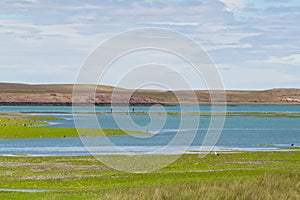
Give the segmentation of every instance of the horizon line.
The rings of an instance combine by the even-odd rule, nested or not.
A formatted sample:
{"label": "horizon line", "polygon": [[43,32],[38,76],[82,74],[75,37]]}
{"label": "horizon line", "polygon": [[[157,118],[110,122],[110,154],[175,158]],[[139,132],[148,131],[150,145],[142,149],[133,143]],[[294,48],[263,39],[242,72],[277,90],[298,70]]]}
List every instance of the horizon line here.
{"label": "horizon line", "polygon": [[[108,87],[118,88],[122,89],[133,90],[149,90],[168,91],[208,91],[210,90],[221,91],[221,89],[211,89],[203,88],[187,89],[181,89],[169,90],[154,88],[137,88],[139,89],[131,88],[117,87],[112,85],[108,85],[102,84],[103,85],[95,84],[91,84],[85,83],[87,84],[76,84],[79,85],[88,85]],[[271,88],[251,88],[237,89],[232,88],[228,89],[229,88],[224,88],[225,91],[264,91],[268,90],[285,89],[300,89],[300,88],[294,87],[275,87]],[[45,85],[75,85],[75,83],[37,83],[19,82],[0,82],[0,84],[13,84],[28,85],[32,86]]]}

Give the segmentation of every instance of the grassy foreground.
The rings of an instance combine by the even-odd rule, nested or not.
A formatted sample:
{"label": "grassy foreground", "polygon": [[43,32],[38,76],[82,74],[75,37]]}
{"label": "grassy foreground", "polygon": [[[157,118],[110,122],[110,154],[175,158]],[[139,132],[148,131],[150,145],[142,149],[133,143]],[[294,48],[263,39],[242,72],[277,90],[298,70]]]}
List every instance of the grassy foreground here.
{"label": "grassy foreground", "polygon": [[[0,114],[0,139],[13,139],[36,138],[60,138],[64,137],[93,136],[109,135],[107,136],[116,135],[126,135],[127,133],[121,130],[107,129],[100,130],[98,129],[84,128],[80,129],[72,128],[63,128],[49,127],[45,126],[48,122],[46,121],[53,120],[60,120],[62,119],[48,116],[39,116],[24,114],[18,114],[14,113],[12,114],[4,113]],[[132,131],[127,131],[133,134],[146,134],[146,132]]]}
{"label": "grassy foreground", "polygon": [[92,157],[0,157],[0,187],[12,189],[46,189],[51,191],[36,193],[6,192],[4,191],[0,192],[0,199],[137,199],[250,199],[300,199],[300,151],[291,151],[289,152],[249,152],[214,155],[208,155],[201,159],[196,155],[185,155],[166,168],[160,170],[152,173],[142,173],[134,174],[117,171],[110,168],[102,164]]}

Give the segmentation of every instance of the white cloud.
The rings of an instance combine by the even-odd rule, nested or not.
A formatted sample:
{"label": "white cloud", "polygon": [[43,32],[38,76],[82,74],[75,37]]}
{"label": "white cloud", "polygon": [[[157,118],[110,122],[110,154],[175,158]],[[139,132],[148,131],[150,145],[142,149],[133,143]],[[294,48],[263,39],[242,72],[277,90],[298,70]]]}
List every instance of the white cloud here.
{"label": "white cloud", "polygon": [[[248,66],[244,66],[240,67],[235,66],[230,68],[227,70],[220,70],[220,72],[224,81],[225,88],[240,89],[263,89],[278,88],[284,85],[287,87],[296,87],[299,81],[299,75],[288,72],[281,71],[275,68],[268,69],[260,68],[253,68]],[[229,67],[221,65],[219,68],[222,69],[222,67]]]}
{"label": "white cloud", "polygon": [[246,2],[243,0],[218,0],[221,2],[225,4],[225,10],[229,12],[237,13],[243,10],[246,6]]}
{"label": "white cloud", "polygon": [[[8,69],[0,73],[0,79],[18,82],[22,79],[12,77],[23,77],[23,81],[28,77],[23,75],[22,67],[27,67],[29,75],[31,67],[37,74],[27,78],[27,82],[40,80],[45,82],[57,78],[50,73],[42,73],[43,69],[47,69],[51,66],[56,66],[64,71],[72,72],[96,45],[109,38],[121,32],[147,26],[155,26],[165,28],[171,28],[192,38],[206,49],[216,64],[220,64],[224,75],[224,80],[229,87],[246,87],[250,88],[273,87],[277,82],[281,87],[290,86],[288,81],[293,81],[295,85],[300,83],[295,76],[300,73],[300,68],[294,67],[300,64],[299,16],[292,12],[287,15],[274,12],[271,18],[262,14],[257,17],[256,8],[260,3],[253,7],[253,2],[246,0],[233,0],[175,1],[171,0],[161,1],[134,0],[130,1],[90,1],[86,2],[75,0],[71,2],[64,0],[56,1],[48,0],[14,0],[13,2],[5,1],[0,2],[0,7],[3,8],[0,17],[0,41],[1,45],[0,52],[0,68]],[[255,85],[251,85],[251,81],[254,83],[258,76],[262,80]],[[285,3],[288,7],[295,7],[290,1]],[[245,17],[242,22],[240,16],[248,15],[252,17]],[[72,80],[71,73],[64,73],[71,77],[67,80]],[[285,74],[284,79],[280,79],[280,74]],[[10,68],[17,65],[19,70]],[[269,78],[264,83],[264,77]],[[278,78],[270,80],[273,76]],[[37,76],[40,71],[42,76]],[[237,67],[241,67],[237,70],[233,70]]]}
{"label": "white cloud", "polygon": [[197,26],[200,24],[196,22],[143,22],[138,24],[145,25],[164,25],[179,26]]}
{"label": "white cloud", "polygon": [[272,56],[269,58],[267,62],[281,64],[285,64],[300,65],[300,54],[293,54],[291,55],[282,57],[278,57]]}

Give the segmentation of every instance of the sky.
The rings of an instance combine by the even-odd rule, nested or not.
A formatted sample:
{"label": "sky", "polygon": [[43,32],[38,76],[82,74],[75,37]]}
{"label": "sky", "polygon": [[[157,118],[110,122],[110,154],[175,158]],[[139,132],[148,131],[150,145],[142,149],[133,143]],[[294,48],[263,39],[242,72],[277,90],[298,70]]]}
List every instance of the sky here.
{"label": "sky", "polygon": [[[206,50],[218,69],[226,89],[247,89],[300,88],[300,0],[294,0],[178,0],[125,0],[32,0],[0,0],[0,82],[36,83],[73,83],[82,64],[91,51],[104,41],[122,32],[138,28],[151,27],[165,28],[177,31],[196,41],[202,47]],[[110,85],[115,84],[114,80],[107,78],[103,84]],[[202,84],[192,86],[196,89],[204,89]],[[189,77],[188,70],[185,75]]]}

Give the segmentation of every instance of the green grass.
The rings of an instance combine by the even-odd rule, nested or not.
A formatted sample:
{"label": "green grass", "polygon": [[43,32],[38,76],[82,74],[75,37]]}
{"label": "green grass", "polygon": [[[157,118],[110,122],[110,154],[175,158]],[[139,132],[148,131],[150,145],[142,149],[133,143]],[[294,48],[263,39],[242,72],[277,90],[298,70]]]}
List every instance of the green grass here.
{"label": "green grass", "polygon": [[95,136],[105,136],[103,135],[111,136],[126,135],[128,131],[131,134],[146,134],[146,132],[132,131],[129,130],[127,131],[111,129],[98,129],[82,128],[78,129],[74,128],[63,128],[41,127],[0,127],[0,139],[14,139],[37,138],[60,138],[75,137],[84,136],[88,137]]}
{"label": "green grass", "polygon": [[201,159],[196,155],[185,155],[167,167],[152,173],[141,173],[135,174],[122,172],[114,170],[104,165],[92,157],[0,157],[0,184],[2,188],[29,189],[51,189],[54,191],[41,193],[0,192],[0,199],[298,199],[300,194],[300,151],[292,151],[290,152],[250,152],[227,154],[220,154],[219,156],[209,155]]}
{"label": "green grass", "polygon": [[[146,134],[146,132],[134,131],[129,131],[131,130],[126,131],[110,129],[99,129],[83,128],[79,129],[73,128],[62,128],[50,127],[44,126],[48,124],[47,120],[62,120],[58,118],[46,116],[39,116],[24,114],[18,114],[2,113],[0,116],[0,139],[13,139],[36,138],[53,138],[72,137],[85,136],[90,137],[88,136],[119,135],[126,135],[127,133],[136,134]],[[26,127],[22,125],[26,123]]]}
{"label": "green grass", "polygon": [[135,189],[120,190],[116,192],[106,193],[103,197],[103,199],[121,199],[136,200],[159,199],[187,199],[185,200],[194,199],[229,199],[227,200],[236,199],[262,199],[266,200],[281,199],[295,199],[299,198],[299,193],[295,184],[297,185],[297,181],[300,177],[292,177],[294,174],[289,174],[285,175],[281,174],[266,174],[254,180],[239,180],[219,182],[220,181],[205,183],[193,183],[173,184],[134,188]]}

